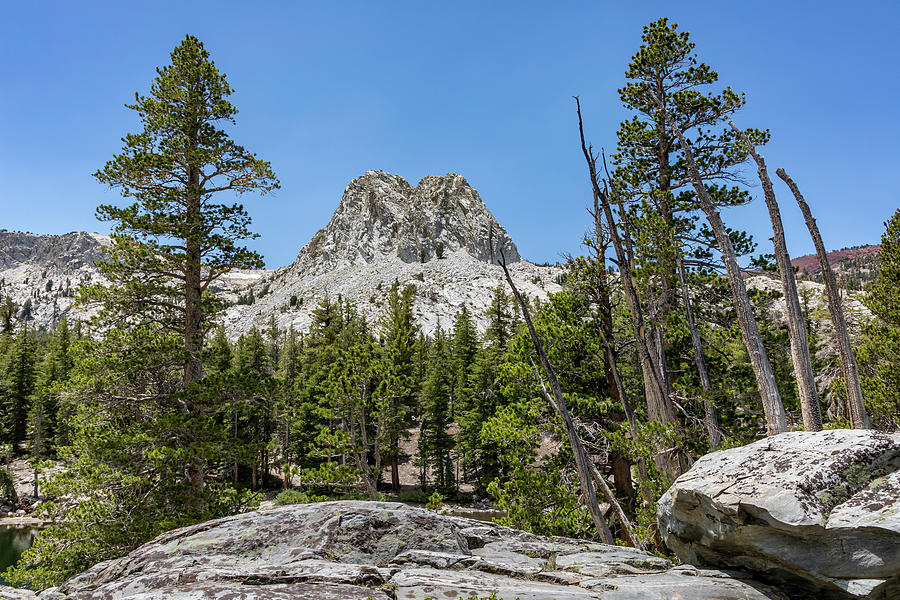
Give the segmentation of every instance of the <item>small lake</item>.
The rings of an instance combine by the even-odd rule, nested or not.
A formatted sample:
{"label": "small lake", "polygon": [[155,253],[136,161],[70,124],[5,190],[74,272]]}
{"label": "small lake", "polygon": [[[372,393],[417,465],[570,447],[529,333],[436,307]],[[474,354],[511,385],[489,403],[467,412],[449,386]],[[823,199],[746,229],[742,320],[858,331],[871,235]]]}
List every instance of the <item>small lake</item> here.
{"label": "small lake", "polygon": [[[31,546],[37,532],[36,528],[29,526],[10,526],[0,525],[0,573],[17,562],[22,553]],[[6,581],[0,576],[0,584],[7,585]]]}

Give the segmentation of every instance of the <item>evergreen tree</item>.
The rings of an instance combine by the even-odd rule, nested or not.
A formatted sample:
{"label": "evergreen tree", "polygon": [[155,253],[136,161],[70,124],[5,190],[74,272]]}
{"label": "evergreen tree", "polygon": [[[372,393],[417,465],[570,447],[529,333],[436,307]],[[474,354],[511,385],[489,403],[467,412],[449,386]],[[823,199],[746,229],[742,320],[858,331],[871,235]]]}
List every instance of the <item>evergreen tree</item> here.
{"label": "evergreen tree", "polygon": [[10,349],[10,354],[6,367],[6,387],[3,400],[4,418],[4,427],[14,454],[20,454],[23,449],[22,445],[26,439],[28,411],[36,383],[36,354],[35,341],[25,322],[20,328]]}
{"label": "evergreen tree", "polygon": [[412,423],[418,390],[417,382],[423,380],[416,376],[416,341],[418,329],[414,322],[413,305],[415,287],[410,285],[401,288],[396,280],[392,285],[387,298],[387,307],[380,324],[383,341],[384,369],[381,375],[382,381],[378,394],[384,404],[387,448],[385,458],[391,463],[391,478],[392,488],[395,493],[400,491],[399,464],[404,459],[400,450],[400,440],[407,436]]}
{"label": "evergreen tree", "polygon": [[442,494],[449,495],[455,492],[456,484],[452,455],[455,445],[453,437],[448,430],[452,420],[450,413],[450,400],[453,383],[450,376],[450,358],[447,338],[442,330],[438,329],[430,350],[428,370],[421,392],[422,420],[420,427],[419,449],[420,459],[425,467],[430,470],[434,479],[436,489]]}
{"label": "evergreen tree", "polygon": [[11,297],[9,296],[5,296],[0,304],[0,327],[2,327],[1,333],[5,335],[12,335],[14,327],[13,321],[14,321],[16,313],[16,306]]}
{"label": "evergreen tree", "polygon": [[[61,423],[58,396],[60,388],[68,381],[73,365],[73,358],[71,348],[72,338],[67,319],[63,317],[53,332],[39,372],[37,387],[29,418],[33,438],[32,449],[33,457],[42,457],[54,444],[66,442],[64,423]],[[62,424],[63,430],[59,430]]]}
{"label": "evergreen tree", "polygon": [[[133,202],[124,208],[105,204],[97,208],[98,219],[113,222],[109,259],[98,264],[109,284],[83,289],[81,301],[102,303],[102,311],[93,327],[105,335],[101,342],[85,344],[72,384],[71,446],[60,453],[69,470],[45,485],[49,493],[80,498],[75,505],[48,505],[59,525],[46,529],[11,576],[17,581],[45,587],[97,562],[122,554],[167,529],[241,510],[248,498],[223,484],[221,474],[209,472],[227,453],[227,438],[221,427],[221,391],[212,379],[204,383],[201,353],[207,329],[224,302],[213,295],[209,287],[229,269],[262,267],[261,257],[239,244],[252,236],[249,217],[240,204],[214,202],[217,193],[268,192],[279,185],[269,165],[232,141],[220,124],[234,124],[235,107],[226,99],[233,91],[199,40],[189,35],[171,53],[172,64],[160,68],[147,96],[136,94],[133,108],[142,123],[142,131],[125,135],[123,150],[94,175],[101,182],[117,188]],[[103,528],[89,526],[103,521]]]}
{"label": "evergreen tree", "polygon": [[885,222],[886,230],[882,237],[879,258],[879,271],[875,281],[870,284],[864,302],[876,318],[864,328],[863,343],[858,350],[858,359],[863,376],[862,382],[866,407],[871,416],[874,426],[880,429],[896,430],[900,423],[900,210],[897,210],[889,221]]}
{"label": "evergreen tree", "polygon": [[127,320],[158,323],[161,328],[182,338],[183,383],[186,388],[202,377],[200,352],[210,318],[222,307],[222,301],[207,292],[212,283],[233,268],[262,268],[261,256],[238,244],[245,239],[255,237],[249,230],[250,219],[242,205],[213,203],[215,193],[269,192],[279,186],[269,164],[232,141],[219,123],[233,123],[237,109],[226,99],[233,91],[198,38],[189,35],[171,52],[172,63],[159,69],[148,96],[136,95],[136,102],[127,107],[136,111],[144,127],[140,133],[125,135],[123,150],[94,175],[101,182],[121,189],[122,195],[135,201],[124,208],[104,204],[96,210],[100,219],[114,222],[109,260],[98,264],[111,285],[92,288],[92,297],[104,301],[108,319],[118,323]]}
{"label": "evergreen tree", "polygon": [[457,407],[465,403],[464,399],[470,394],[469,381],[478,347],[478,338],[474,323],[467,307],[463,306],[455,320],[452,334],[451,349],[451,358],[453,378],[453,408],[452,413],[456,415]]}
{"label": "evergreen tree", "polygon": [[271,362],[271,352],[259,330],[254,327],[247,334],[239,339],[235,353],[233,367],[233,374],[236,390],[234,411],[237,433],[233,440],[236,463],[246,465],[249,469],[251,477],[251,488],[255,490],[261,485],[265,487],[268,470],[268,460],[267,447],[272,428],[272,412],[276,385],[273,376],[274,372]]}

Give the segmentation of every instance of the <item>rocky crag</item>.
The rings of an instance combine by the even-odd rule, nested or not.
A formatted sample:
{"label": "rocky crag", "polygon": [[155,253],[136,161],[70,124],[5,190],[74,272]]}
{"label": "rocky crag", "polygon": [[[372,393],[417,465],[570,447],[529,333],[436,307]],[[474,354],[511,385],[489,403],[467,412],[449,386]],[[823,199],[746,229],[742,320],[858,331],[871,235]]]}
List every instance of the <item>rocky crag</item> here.
{"label": "rocky crag", "polygon": [[[405,600],[432,598],[447,600],[492,595],[505,600],[654,600],[689,598],[696,600],[750,600],[785,599],[779,592],[737,573],[675,565],[664,559],[632,549],[564,538],[546,538],[478,521],[441,515],[395,503],[344,501],[281,507],[230,517],[166,533],[121,559],[103,563],[36,597],[42,600],[117,600],[186,599]],[[33,593],[8,590],[0,590],[11,598],[36,598]]]}
{"label": "rocky crag", "polygon": [[79,286],[103,281],[95,262],[105,257],[103,248],[109,241],[107,237],[95,233],[77,232],[60,235],[41,235],[0,230],[0,300],[10,297],[17,306],[16,317],[20,322],[27,320],[37,327],[53,327],[63,316],[86,317],[88,312],[73,310],[74,292]]}
{"label": "rocky crag", "polygon": [[264,327],[273,314],[280,327],[305,330],[311,322],[312,312],[324,297],[349,299],[371,324],[377,323],[393,281],[415,286],[415,308],[419,324],[426,333],[451,325],[458,311],[466,305],[482,330],[487,326],[483,316],[490,303],[493,288],[506,283],[497,261],[504,256],[519,289],[530,298],[543,298],[561,288],[555,281],[560,269],[538,266],[521,259],[515,244],[478,195],[461,175],[427,176],[414,187],[401,177],[380,171],[369,171],[349,183],[331,220],[301,249],[295,262],[266,276],[253,286],[254,303],[231,306],[225,317],[226,328],[232,336],[244,333],[253,326]]}
{"label": "rocky crag", "polygon": [[[16,305],[15,320],[21,323],[27,322],[30,327],[51,329],[64,317],[85,320],[95,313],[96,308],[75,306],[76,291],[81,286],[106,282],[96,263],[107,258],[105,248],[111,240],[106,236],[82,231],[59,235],[42,235],[30,233],[0,230],[0,303],[9,297]],[[218,292],[232,303],[250,286],[273,272],[264,270],[236,270],[225,274],[219,282]]]}
{"label": "rocky crag", "polygon": [[864,430],[832,430],[820,432],[789,432],[743,446],[706,455],[676,481],[659,502],[658,519],[663,539],[682,561],[711,568],[741,568],[753,571],[758,579],[776,584],[795,598],[894,600],[900,597],[900,435]]}

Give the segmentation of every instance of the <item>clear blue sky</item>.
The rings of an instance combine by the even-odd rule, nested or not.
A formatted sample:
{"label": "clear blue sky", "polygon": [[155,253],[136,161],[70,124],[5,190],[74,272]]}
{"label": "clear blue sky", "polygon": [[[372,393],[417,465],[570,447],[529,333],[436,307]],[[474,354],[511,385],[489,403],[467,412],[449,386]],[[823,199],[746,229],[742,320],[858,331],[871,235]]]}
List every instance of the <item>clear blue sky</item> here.
{"label": "clear blue sky", "polygon": [[[718,71],[723,82],[748,93],[748,105],[737,119],[742,126],[770,127],[774,139],[764,152],[771,169],[784,165],[804,190],[830,248],[878,242],[885,221],[900,204],[897,179],[900,174],[900,8],[891,1],[826,2],[559,2],[491,1],[223,2],[11,2],[4,4],[0,61],[0,227],[42,233],[106,229],[93,216],[96,204],[123,200],[90,176],[121,148],[120,137],[139,128],[134,113],[122,107],[136,92],[147,93],[156,67],[167,63],[172,49],[188,32],[201,38],[237,92],[231,98],[240,111],[233,138],[273,164],[283,186],[275,195],[244,198],[261,238],[252,243],[272,268],[291,262],[302,245],[328,221],[348,181],[371,168],[400,174],[414,185],[423,175],[456,172],[464,175],[511,234],[525,258],[555,262],[562,252],[579,253],[591,195],[578,142],[572,94],[581,95],[589,136],[596,147],[613,148],[617,123],[625,116],[616,92],[645,23],[664,15],[691,33],[701,58]],[[765,252],[771,250],[762,200],[724,214],[729,226],[749,229]],[[801,218],[786,188],[776,179],[791,251],[796,256],[813,250]]]}

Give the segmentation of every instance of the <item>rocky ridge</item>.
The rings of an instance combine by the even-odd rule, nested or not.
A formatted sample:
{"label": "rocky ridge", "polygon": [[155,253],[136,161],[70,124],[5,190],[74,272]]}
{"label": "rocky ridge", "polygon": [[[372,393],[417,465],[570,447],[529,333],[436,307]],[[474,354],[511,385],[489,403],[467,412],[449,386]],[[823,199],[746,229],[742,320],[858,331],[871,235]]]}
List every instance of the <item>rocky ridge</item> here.
{"label": "rocky ridge", "polygon": [[295,262],[272,273],[253,285],[254,303],[231,306],[225,317],[226,329],[232,337],[249,331],[252,326],[263,328],[273,314],[281,328],[292,326],[300,332],[311,324],[312,312],[324,297],[348,299],[371,324],[375,324],[383,310],[388,292],[395,281],[416,287],[415,308],[419,325],[426,334],[451,325],[458,311],[466,305],[482,331],[487,325],[483,315],[490,304],[493,288],[505,284],[503,271],[495,262],[503,256],[519,289],[530,298],[542,298],[561,289],[555,279],[561,269],[536,265],[521,259],[515,244],[462,175],[426,176],[414,188],[400,176],[370,170],[349,183],[330,222],[301,249]]}
{"label": "rocky ridge", "polygon": [[376,170],[356,178],[345,188],[342,198],[329,223],[317,232],[300,251],[294,264],[287,269],[303,276],[325,273],[346,266],[374,263],[383,258],[399,258],[402,262],[411,263],[435,259],[440,249],[447,253],[463,250],[477,261],[492,263],[503,254],[509,264],[521,260],[517,248],[503,227],[495,219],[474,188],[460,175],[451,173],[444,176],[425,176],[414,189],[403,177]]}
{"label": "rocky ridge", "polygon": [[[547,538],[475,520],[440,515],[396,503],[344,501],[281,507],[229,517],[166,533],[121,559],[105,562],[36,597],[42,600],[123,600],[237,598],[246,599],[371,600],[454,599],[493,594],[503,600],[666,600],[679,597],[700,600],[748,600],[785,599],[777,590],[751,581],[739,573],[674,565],[670,561],[633,549],[564,538]],[[0,597],[35,598],[35,593],[0,589]]]}
{"label": "rocky ridge", "polygon": [[37,326],[53,327],[64,316],[85,317],[90,313],[73,309],[75,289],[82,285],[88,285],[104,280],[94,263],[105,257],[104,246],[108,244],[109,238],[96,233],[76,232],[60,235],[43,235],[2,230],[0,234],[0,298],[11,297],[18,307],[16,318],[23,321],[27,317]]}

